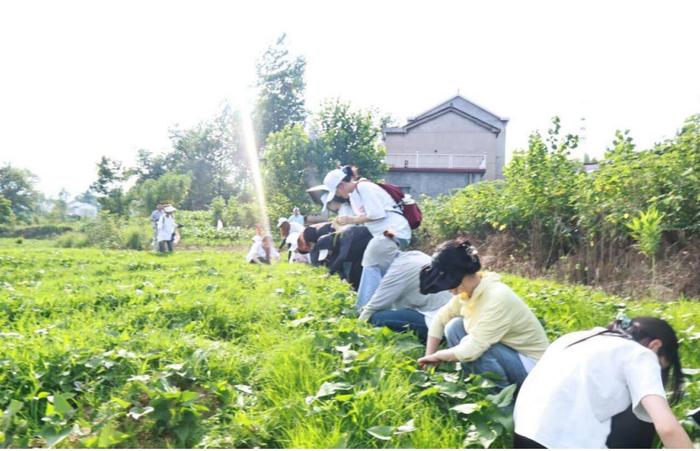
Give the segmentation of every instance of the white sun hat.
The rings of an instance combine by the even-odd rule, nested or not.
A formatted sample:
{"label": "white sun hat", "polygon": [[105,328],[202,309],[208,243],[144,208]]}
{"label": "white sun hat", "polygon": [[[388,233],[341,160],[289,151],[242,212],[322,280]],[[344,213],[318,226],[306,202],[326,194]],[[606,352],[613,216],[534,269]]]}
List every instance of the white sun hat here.
{"label": "white sun hat", "polygon": [[288,219],[283,217],[281,217],[278,219],[277,226],[275,227],[280,228],[283,223],[288,222]]}
{"label": "white sun hat", "polygon": [[166,205],[163,210],[167,213],[171,213],[177,211],[177,209],[171,205]]}

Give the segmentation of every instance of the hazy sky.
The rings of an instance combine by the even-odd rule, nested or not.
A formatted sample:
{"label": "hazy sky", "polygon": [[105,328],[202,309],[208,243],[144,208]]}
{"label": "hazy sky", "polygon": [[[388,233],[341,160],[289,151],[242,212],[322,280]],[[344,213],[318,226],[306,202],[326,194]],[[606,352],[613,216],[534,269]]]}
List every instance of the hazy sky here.
{"label": "hazy sky", "polygon": [[175,125],[191,126],[216,114],[225,100],[235,104],[246,100],[245,88],[254,82],[254,61],[284,31],[291,50],[307,57],[307,106],[313,111],[323,98],[339,97],[363,108],[374,107],[400,120],[418,114],[459,92],[464,96],[511,121],[507,130],[507,150],[524,147],[531,130],[545,130],[552,115],[562,116],[564,128],[573,131],[586,127],[582,151],[601,156],[616,129],[630,129],[639,146],[648,146],[674,134],[687,116],[700,112],[700,2],[584,1],[300,1],[7,1],[0,2],[0,162],[28,168],[40,177],[39,189],[54,195],[64,186],[73,194],[83,191],[95,179],[95,163],[102,154],[131,163],[139,147],[158,152],[169,148],[168,129]]}

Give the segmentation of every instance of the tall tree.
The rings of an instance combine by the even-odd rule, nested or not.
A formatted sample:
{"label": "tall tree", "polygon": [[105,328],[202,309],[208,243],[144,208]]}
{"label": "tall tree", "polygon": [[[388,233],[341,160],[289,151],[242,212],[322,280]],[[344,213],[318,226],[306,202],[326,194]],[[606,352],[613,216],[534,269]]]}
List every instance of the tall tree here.
{"label": "tall tree", "polygon": [[12,210],[12,203],[1,194],[0,195],[0,224],[11,224],[14,222],[15,218],[14,214]]}
{"label": "tall tree", "polygon": [[312,208],[309,195],[305,192],[307,187],[321,183],[326,173],[338,164],[354,164],[359,167],[361,175],[374,179],[380,178],[387,170],[383,160],[386,152],[380,142],[381,126],[386,120],[373,112],[354,109],[349,103],[334,100],[325,103],[319,113],[314,116],[313,138],[309,137],[301,125],[290,125],[278,132],[270,134],[265,149],[265,158],[264,171],[269,206],[273,211],[288,214],[292,207]]}
{"label": "tall tree", "polygon": [[313,129],[323,150],[319,154],[320,158],[319,167],[324,171],[334,168],[338,164],[353,164],[359,167],[361,175],[372,179],[377,179],[387,172],[388,167],[383,161],[386,154],[385,147],[380,143],[381,133],[381,128],[387,119],[370,110],[353,109],[350,103],[336,99],[324,102],[314,121]]}
{"label": "tall tree", "polygon": [[127,215],[128,210],[128,201],[123,188],[123,184],[127,177],[126,172],[121,162],[102,156],[97,165],[97,180],[91,185],[90,189],[95,192],[100,206],[106,211],[121,216]]}
{"label": "tall tree", "polygon": [[310,181],[310,175],[318,179],[319,159],[316,152],[317,146],[309,138],[303,128],[299,125],[290,125],[278,132],[273,133],[269,136],[265,151],[264,179],[267,192],[268,204],[273,214],[287,216],[295,205],[305,211],[311,207],[311,200],[305,189],[315,183]]}
{"label": "tall tree", "polygon": [[166,157],[163,155],[155,155],[150,151],[143,149],[139,149],[137,153],[136,166],[131,171],[137,178],[136,183],[138,184],[146,180],[153,179],[157,179],[163,175],[168,171],[166,164]]}
{"label": "tall tree", "polygon": [[149,179],[139,185],[135,185],[129,193],[131,198],[136,199],[136,206],[145,214],[150,214],[157,204],[162,202],[171,203],[177,206],[181,206],[188,196],[191,184],[191,180],[189,176],[180,174],[168,173],[156,179]]}
{"label": "tall tree", "polygon": [[257,63],[257,86],[259,91],[254,114],[254,119],[258,145],[263,147],[269,134],[282,130],[285,126],[295,124],[303,124],[306,117],[305,102],[304,96],[305,84],[304,78],[306,62],[303,56],[292,56],[285,44],[286,34],[282,34],[275,43],[267,49]]}
{"label": "tall tree", "polygon": [[191,184],[188,197],[184,200],[182,207],[193,210],[205,209],[215,197],[220,196],[226,199],[242,190],[245,186],[249,176],[243,153],[240,151],[239,116],[227,106],[217,118],[201,123],[190,129],[172,131],[173,151],[166,156],[165,165],[171,172],[191,176]]}
{"label": "tall tree", "polygon": [[13,167],[9,164],[0,168],[0,196],[10,202],[12,212],[14,217],[18,220],[24,222],[29,222],[36,210],[38,202],[38,193],[35,188],[36,180],[36,176],[29,171],[24,169]]}

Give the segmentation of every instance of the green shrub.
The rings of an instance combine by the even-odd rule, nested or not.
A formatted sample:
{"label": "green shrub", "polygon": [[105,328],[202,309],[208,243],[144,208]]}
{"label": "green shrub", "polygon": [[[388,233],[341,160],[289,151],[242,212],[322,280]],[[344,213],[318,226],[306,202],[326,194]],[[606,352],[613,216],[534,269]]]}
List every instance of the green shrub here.
{"label": "green shrub", "polygon": [[27,239],[45,239],[52,238],[72,230],[74,229],[71,226],[46,224],[48,225],[38,225],[19,227],[0,226],[0,237],[21,237]]}
{"label": "green shrub", "polygon": [[83,233],[77,232],[68,232],[58,237],[56,244],[58,247],[67,248],[84,248],[90,246],[90,241],[87,235]]}
{"label": "green shrub", "polygon": [[145,250],[149,248],[152,240],[152,229],[149,227],[145,227],[142,225],[131,225],[121,231],[121,240],[123,248],[137,250]]}

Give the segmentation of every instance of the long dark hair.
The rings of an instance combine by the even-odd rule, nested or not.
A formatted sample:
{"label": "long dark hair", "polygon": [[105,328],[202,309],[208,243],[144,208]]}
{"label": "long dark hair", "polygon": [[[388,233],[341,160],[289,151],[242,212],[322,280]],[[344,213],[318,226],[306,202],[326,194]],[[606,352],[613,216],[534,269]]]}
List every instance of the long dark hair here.
{"label": "long dark hair", "polygon": [[664,384],[669,385],[672,391],[671,402],[673,404],[680,400],[682,393],[682,388],[683,376],[679,353],[679,343],[675,332],[670,324],[663,319],[652,317],[637,317],[631,320],[631,325],[625,330],[634,341],[646,346],[653,340],[658,339],[662,342],[662,347],[656,352],[660,357],[664,357],[670,365],[662,370],[662,376]]}
{"label": "long dark hair", "polygon": [[595,336],[606,334],[612,334],[632,340],[646,347],[652,340],[659,339],[663,344],[657,352],[659,357],[663,357],[669,362],[669,366],[662,369],[662,382],[673,391],[670,400],[670,404],[674,404],[679,401],[682,396],[682,387],[683,379],[682,368],[680,360],[678,339],[671,325],[663,319],[652,317],[636,317],[631,320],[627,319],[618,319],[608,325],[607,329],[572,343],[568,347],[589,339]]}

